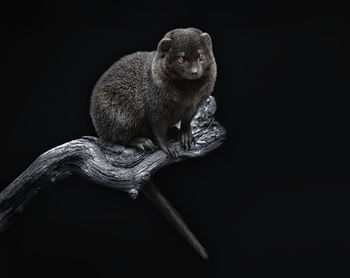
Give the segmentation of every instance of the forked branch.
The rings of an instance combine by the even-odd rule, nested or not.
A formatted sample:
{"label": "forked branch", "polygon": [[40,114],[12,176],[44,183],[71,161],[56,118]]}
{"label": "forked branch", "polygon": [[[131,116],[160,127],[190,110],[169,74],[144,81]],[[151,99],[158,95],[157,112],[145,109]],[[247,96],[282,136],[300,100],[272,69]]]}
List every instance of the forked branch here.
{"label": "forked branch", "polygon": [[[153,174],[164,166],[187,159],[203,156],[221,145],[225,137],[225,130],[214,118],[216,106],[214,97],[210,97],[199,109],[191,124],[196,141],[196,145],[190,150],[183,150],[179,142],[175,142],[179,155],[178,159],[171,158],[158,148],[151,151],[143,152],[119,145],[107,143],[95,137],[87,136],[66,143],[56,147],[40,155],[25,171],[0,193],[0,233],[8,227],[18,212],[22,211],[27,201],[41,189],[47,185],[75,174],[80,175],[94,183],[127,192],[134,200],[144,186],[148,184]],[[152,192],[156,192],[154,187]]]}

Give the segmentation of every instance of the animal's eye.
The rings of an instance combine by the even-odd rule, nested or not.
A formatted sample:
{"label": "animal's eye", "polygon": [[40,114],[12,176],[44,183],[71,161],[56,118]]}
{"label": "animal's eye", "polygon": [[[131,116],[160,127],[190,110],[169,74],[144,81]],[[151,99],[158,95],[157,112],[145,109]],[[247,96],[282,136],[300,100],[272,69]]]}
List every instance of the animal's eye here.
{"label": "animal's eye", "polygon": [[181,64],[184,62],[184,58],[182,57],[180,57],[176,60]]}
{"label": "animal's eye", "polygon": [[201,54],[200,53],[199,58],[202,62],[204,60],[204,56],[205,55]]}

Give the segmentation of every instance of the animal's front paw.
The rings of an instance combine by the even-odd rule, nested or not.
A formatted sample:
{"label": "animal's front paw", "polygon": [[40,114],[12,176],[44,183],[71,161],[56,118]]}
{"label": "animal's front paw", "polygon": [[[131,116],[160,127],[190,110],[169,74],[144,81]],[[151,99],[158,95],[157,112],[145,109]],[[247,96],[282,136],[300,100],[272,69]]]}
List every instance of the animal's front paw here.
{"label": "animal's front paw", "polygon": [[179,156],[178,151],[176,149],[175,145],[169,142],[167,143],[160,144],[161,149],[166,153],[170,155],[174,158],[178,158]]}
{"label": "animal's front paw", "polygon": [[135,147],[140,150],[144,151],[149,150],[154,148],[155,146],[151,139],[140,137],[132,139],[129,143],[130,146]]}
{"label": "animal's front paw", "polygon": [[190,150],[192,145],[195,143],[195,140],[193,136],[191,128],[188,128],[188,129],[180,131],[180,138],[179,138],[181,143],[184,148]]}

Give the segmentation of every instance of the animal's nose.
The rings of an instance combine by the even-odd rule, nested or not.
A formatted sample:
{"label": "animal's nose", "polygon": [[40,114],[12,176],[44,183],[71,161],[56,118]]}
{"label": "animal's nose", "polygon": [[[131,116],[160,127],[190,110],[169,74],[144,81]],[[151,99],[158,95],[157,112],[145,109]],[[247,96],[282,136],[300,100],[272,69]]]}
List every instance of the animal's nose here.
{"label": "animal's nose", "polygon": [[198,69],[196,68],[192,68],[190,72],[192,75],[197,75],[198,73]]}

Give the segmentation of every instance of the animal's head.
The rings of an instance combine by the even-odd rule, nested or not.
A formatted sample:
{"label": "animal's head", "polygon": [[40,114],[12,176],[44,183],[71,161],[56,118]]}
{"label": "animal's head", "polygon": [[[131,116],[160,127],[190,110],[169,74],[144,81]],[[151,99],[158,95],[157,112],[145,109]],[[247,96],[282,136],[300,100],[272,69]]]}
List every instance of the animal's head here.
{"label": "animal's head", "polygon": [[195,80],[204,76],[209,72],[211,67],[215,62],[212,47],[212,42],[208,33],[205,33],[195,28],[187,28],[185,29],[176,29],[167,33],[159,43],[157,49],[157,57],[161,60],[160,62],[163,72],[172,79],[180,79]]}

